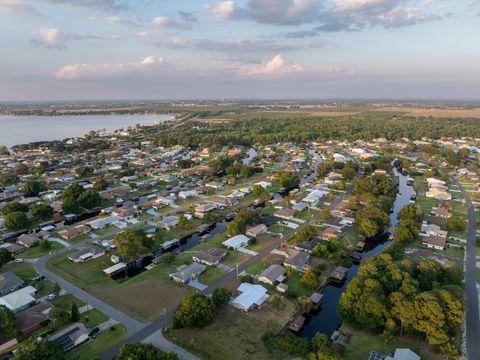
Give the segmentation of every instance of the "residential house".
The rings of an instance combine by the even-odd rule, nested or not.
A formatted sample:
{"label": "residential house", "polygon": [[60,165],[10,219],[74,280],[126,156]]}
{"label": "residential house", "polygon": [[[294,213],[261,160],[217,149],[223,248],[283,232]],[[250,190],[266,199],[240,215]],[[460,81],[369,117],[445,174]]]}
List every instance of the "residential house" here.
{"label": "residential house", "polygon": [[232,306],[242,311],[247,312],[253,309],[253,308],[262,306],[268,299],[269,295],[264,287],[260,285],[246,283],[242,283],[237,289],[241,294],[235,298],[232,302]]}
{"label": "residential house", "polygon": [[0,305],[4,305],[14,313],[17,313],[27,308],[36,301],[35,295],[37,291],[34,287],[30,286],[25,287],[10,293],[0,298]]}
{"label": "residential house", "polygon": [[23,285],[24,281],[17,276],[12,272],[8,271],[0,274],[0,296],[2,296],[12,292],[18,289]]}
{"label": "residential house", "polygon": [[208,203],[197,205],[195,208],[195,216],[199,218],[204,218],[206,215],[208,213],[215,210],[217,207],[217,205],[213,202],[208,202]]}
{"label": "residential house", "polygon": [[249,243],[250,239],[246,236],[242,234],[231,237],[222,243],[222,244],[228,248],[235,249],[235,250],[245,246]]}
{"label": "residential house", "polygon": [[115,223],[119,221],[118,219],[112,216],[106,216],[108,217],[104,217],[93,220],[87,223],[91,228],[98,230],[98,229],[102,229]]}
{"label": "residential house", "polygon": [[127,269],[127,265],[125,263],[121,262],[119,262],[114,265],[103,270],[104,273],[108,276],[112,278],[119,274],[123,272]]}
{"label": "residential house", "polygon": [[291,255],[291,256],[284,260],[283,265],[287,267],[289,267],[301,272],[305,272],[308,268],[309,266],[310,254],[306,252],[302,251],[299,251],[294,254]]}
{"label": "residential house", "polygon": [[261,186],[266,189],[270,188],[271,186],[272,188],[272,183],[264,181],[261,181],[254,184],[257,185]]}
{"label": "residential house", "polygon": [[25,248],[22,246],[15,244],[7,242],[0,244],[0,248],[4,248],[8,251],[13,255],[16,255],[22,252]]}
{"label": "residential house", "polygon": [[268,229],[266,225],[264,224],[259,224],[255,226],[248,229],[247,228],[246,235],[255,238],[262,234],[267,232]]}
{"label": "residential house", "polygon": [[19,236],[17,240],[17,243],[27,248],[29,248],[38,245],[39,241],[39,239],[36,234],[24,234],[20,236]]}
{"label": "residential house", "polygon": [[86,262],[90,260],[98,258],[104,255],[105,255],[105,250],[101,248],[94,245],[92,245],[87,247],[69,255],[67,258],[76,263],[81,263]]}
{"label": "residential house", "polygon": [[371,351],[368,356],[368,360],[420,360],[421,358],[416,353],[409,349],[403,348],[397,348],[394,353],[393,356],[383,354],[375,351]]}
{"label": "residential house", "polygon": [[208,266],[217,265],[221,262],[226,255],[227,253],[225,250],[217,248],[212,248],[205,251],[201,251],[193,254],[192,257],[193,261],[200,263],[202,263],[208,265]]}
{"label": "residential house", "polygon": [[77,225],[79,226],[75,226],[66,231],[61,233],[61,237],[67,240],[69,240],[78,236],[88,233],[90,230],[87,226],[83,225]]}
{"label": "residential house", "polygon": [[182,199],[186,199],[191,198],[198,196],[198,192],[195,190],[184,190],[186,191],[181,191],[178,193],[178,197]]}
{"label": "residential house", "polygon": [[296,250],[303,251],[308,253],[312,253],[313,250],[317,245],[324,244],[328,243],[328,241],[323,239],[318,238],[314,238],[314,239],[307,241],[295,243],[294,247]]}
{"label": "residential house", "polygon": [[285,279],[285,273],[286,271],[284,267],[280,265],[276,264],[272,264],[258,275],[257,280],[260,282],[262,282],[273,286],[276,282],[280,283],[284,281]]}
{"label": "residential house", "polygon": [[337,240],[339,236],[338,235],[338,229],[334,227],[327,227],[322,233],[320,236],[320,238],[330,240],[332,239]]}
{"label": "residential house", "polygon": [[112,216],[116,218],[124,220],[133,218],[137,213],[139,211],[133,207],[119,207],[112,211]]}
{"label": "residential house", "polygon": [[195,262],[189,265],[183,265],[179,267],[177,272],[170,274],[170,277],[175,281],[181,283],[186,284],[195,279],[208,267],[204,265]]}
{"label": "residential house", "polygon": [[18,329],[21,333],[25,335],[37,330],[45,325],[49,322],[48,314],[52,307],[53,307],[51,303],[47,301],[38,304],[33,306],[17,314],[15,322]]}
{"label": "residential house", "polygon": [[174,215],[170,215],[172,216],[167,216],[163,218],[162,219],[159,223],[160,226],[168,230],[174,227],[178,224],[179,220],[179,217]]}
{"label": "residential house", "polygon": [[431,248],[437,250],[445,250],[446,246],[446,237],[439,236],[435,235],[429,235],[422,238],[422,245],[426,246],[427,248]]}
{"label": "residential house", "polygon": [[296,213],[296,210],[288,208],[283,208],[281,209],[276,211],[274,214],[275,217],[286,219],[292,219]]}
{"label": "residential house", "polygon": [[90,331],[86,327],[83,323],[75,323],[71,325],[50,336],[48,340],[62,347],[65,352],[72,349],[88,340]]}

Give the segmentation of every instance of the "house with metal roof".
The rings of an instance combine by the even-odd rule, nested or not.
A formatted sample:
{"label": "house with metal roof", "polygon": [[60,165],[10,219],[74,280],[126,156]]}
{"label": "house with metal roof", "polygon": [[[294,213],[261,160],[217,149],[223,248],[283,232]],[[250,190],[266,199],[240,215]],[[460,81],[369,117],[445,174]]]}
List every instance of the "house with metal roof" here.
{"label": "house with metal roof", "polygon": [[3,305],[12,311],[12,312],[17,313],[27,308],[36,301],[35,295],[37,291],[33,286],[28,286],[21,289],[15,291],[4,296],[0,298],[0,305]]}
{"label": "house with metal roof", "polygon": [[242,311],[247,312],[256,307],[259,307],[265,303],[268,299],[270,295],[267,293],[267,289],[260,285],[253,284],[247,283],[242,283],[237,289],[241,294],[235,298],[232,302],[232,306]]}
{"label": "house with metal roof", "polygon": [[23,285],[24,281],[17,276],[12,272],[9,272],[11,271],[0,274],[0,295],[5,295],[18,289]]}
{"label": "house with metal roof", "polygon": [[242,234],[240,234],[232,237],[222,243],[222,244],[228,248],[234,249],[238,249],[245,246],[249,243],[250,239],[246,236]]}

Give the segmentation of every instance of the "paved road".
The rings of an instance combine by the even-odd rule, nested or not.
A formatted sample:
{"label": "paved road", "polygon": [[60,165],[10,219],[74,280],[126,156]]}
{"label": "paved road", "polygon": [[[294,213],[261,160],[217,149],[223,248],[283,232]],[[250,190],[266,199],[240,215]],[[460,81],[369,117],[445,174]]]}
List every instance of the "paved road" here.
{"label": "paved road", "polygon": [[466,251],[465,276],[465,284],[467,300],[466,301],[466,343],[467,359],[472,360],[480,359],[480,320],[479,313],[478,292],[476,284],[476,219],[475,210],[468,194],[457,180],[453,178],[453,181],[459,188],[466,201],[468,212],[468,225]]}

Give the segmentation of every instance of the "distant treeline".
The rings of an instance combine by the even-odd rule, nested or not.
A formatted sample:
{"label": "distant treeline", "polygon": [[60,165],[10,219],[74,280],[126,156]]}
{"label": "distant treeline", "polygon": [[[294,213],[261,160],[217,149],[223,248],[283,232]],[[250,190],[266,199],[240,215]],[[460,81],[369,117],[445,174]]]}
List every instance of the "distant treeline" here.
{"label": "distant treeline", "polygon": [[336,140],[343,139],[350,140],[384,138],[391,140],[406,138],[415,140],[424,137],[432,138],[469,136],[470,137],[480,137],[480,119],[436,119],[390,118],[352,116],[343,118],[331,117],[314,118],[310,117],[280,118],[256,117],[230,121],[220,126],[199,121],[193,121],[175,129],[159,134],[157,139],[158,145],[169,146],[178,144],[195,147],[206,147],[214,145],[234,145],[271,144],[281,142],[302,142]]}

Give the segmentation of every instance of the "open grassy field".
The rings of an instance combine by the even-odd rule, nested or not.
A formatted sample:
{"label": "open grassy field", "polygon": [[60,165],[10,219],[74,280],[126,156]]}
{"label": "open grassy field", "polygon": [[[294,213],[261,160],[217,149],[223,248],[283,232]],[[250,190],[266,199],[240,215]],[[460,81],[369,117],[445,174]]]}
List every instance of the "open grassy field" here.
{"label": "open grassy field", "polygon": [[226,273],[225,271],[213,266],[209,266],[199,277],[198,280],[202,283],[206,285],[210,285],[214,283],[217,280],[224,276]]}
{"label": "open grassy field", "polygon": [[100,357],[104,352],[124,338],[125,338],[127,334],[125,328],[120,325],[116,325],[111,328],[105,330],[96,335],[94,339],[82,345],[66,355],[67,360],[88,360],[100,358]]}
{"label": "open grassy field", "polygon": [[480,118],[480,109],[477,108],[473,109],[458,109],[450,108],[452,109],[430,108],[402,107],[393,106],[387,107],[380,107],[375,111],[388,112],[400,112],[405,113],[407,116],[418,117],[449,118]]}
{"label": "open grassy field", "polygon": [[67,280],[84,289],[122,311],[142,321],[149,321],[157,318],[163,314],[164,309],[168,310],[177,305],[181,298],[190,293],[193,289],[175,284],[167,275],[175,270],[175,266],[163,264],[157,266],[134,277],[121,282],[114,281],[105,275],[101,270],[112,264],[104,257],[81,264],[75,264],[67,259],[68,252],[53,258],[47,263],[47,267]]}
{"label": "open grassy field", "polygon": [[17,257],[22,258],[38,258],[48,254],[49,253],[64,248],[64,246],[56,242],[50,241],[49,244],[50,244],[49,248],[44,248],[40,245],[29,248],[24,251],[17,256]]}
{"label": "open grassy field", "polygon": [[425,196],[421,195],[418,195],[416,199],[416,204],[421,207],[422,210],[424,214],[429,214],[432,208],[432,207],[436,207],[439,203],[439,201],[432,198],[429,198]]}
{"label": "open grassy field", "polygon": [[80,321],[85,324],[88,328],[93,328],[103,323],[108,320],[108,317],[99,311],[95,309],[92,309],[80,315]]}
{"label": "open grassy field", "polygon": [[283,299],[281,308],[274,308],[270,305],[264,308],[255,310],[246,314],[242,313],[230,306],[225,307],[217,312],[214,322],[202,329],[171,329],[165,335],[173,341],[203,359],[214,360],[222,360],[226,359],[243,360],[251,359],[264,360],[274,358],[280,360],[289,358],[288,355],[276,354],[273,358],[265,348],[261,340],[262,335],[267,331],[278,332],[296,310],[293,302]]}
{"label": "open grassy field", "polygon": [[384,354],[388,354],[395,351],[396,348],[409,348],[421,356],[421,360],[439,360],[443,358],[440,355],[431,353],[431,351],[427,346],[423,345],[421,339],[412,339],[404,337],[398,337],[391,341],[387,342],[379,335],[364,331],[352,328],[345,324],[343,324],[341,330],[351,336],[350,341],[346,348],[345,352],[342,356],[342,360],[350,360],[367,359],[370,351],[376,351]]}

